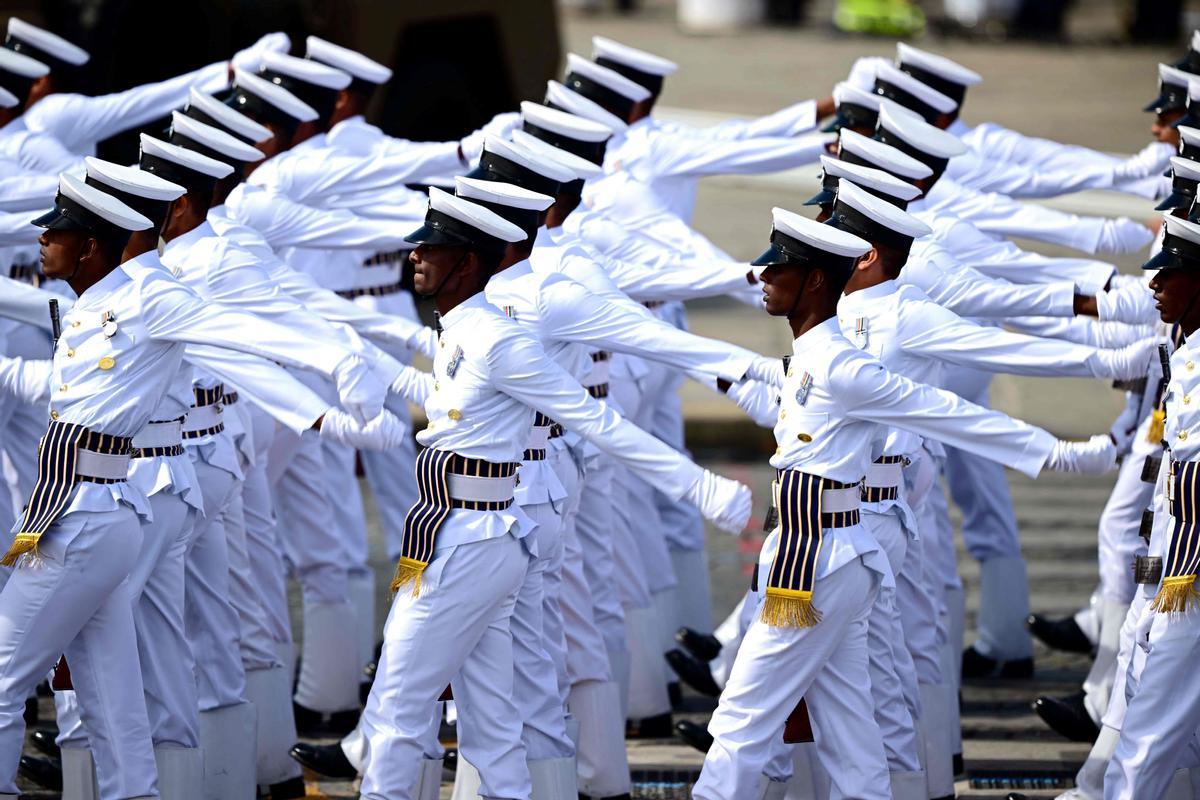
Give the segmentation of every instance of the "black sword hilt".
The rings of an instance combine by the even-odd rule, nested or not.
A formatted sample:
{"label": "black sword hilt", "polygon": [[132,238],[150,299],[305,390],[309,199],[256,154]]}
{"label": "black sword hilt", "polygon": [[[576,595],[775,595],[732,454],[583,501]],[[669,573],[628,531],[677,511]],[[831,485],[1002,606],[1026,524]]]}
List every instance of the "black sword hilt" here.
{"label": "black sword hilt", "polygon": [[56,345],[62,333],[60,315],[58,301],[57,299],[49,299],[49,311],[52,328],[52,333],[54,342]]}

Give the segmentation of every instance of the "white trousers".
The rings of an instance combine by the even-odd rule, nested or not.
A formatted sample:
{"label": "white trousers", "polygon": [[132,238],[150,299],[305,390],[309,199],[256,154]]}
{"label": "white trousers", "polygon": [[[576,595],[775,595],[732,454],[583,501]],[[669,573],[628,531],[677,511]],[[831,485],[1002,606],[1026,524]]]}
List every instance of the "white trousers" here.
{"label": "white trousers", "polygon": [[109,512],[75,512],[57,520],[39,542],[40,562],[16,567],[0,595],[0,794],[18,794],[15,778],[25,730],[23,718],[25,700],[63,653],[67,657],[81,710],[83,725],[93,752],[102,800],[157,796],[155,763],[139,665],[133,618],[133,598],[126,579],[136,562],[143,534],[135,512],[124,506]]}
{"label": "white trousers", "polygon": [[1138,634],[1146,637],[1144,666],[1135,687],[1130,683],[1126,688],[1129,699],[1116,751],[1105,773],[1104,800],[1159,800],[1164,794],[1189,747],[1193,746],[1200,715],[1200,683],[1197,679],[1196,666],[1200,653],[1200,608],[1193,607],[1185,612],[1155,614],[1147,632],[1144,628]]}
{"label": "white trousers", "polygon": [[413,800],[424,754],[423,746],[437,698],[453,678],[453,693],[460,714],[470,716],[472,724],[463,726],[459,746],[464,758],[477,767],[482,779],[481,797],[508,800],[523,800],[529,796],[530,783],[521,736],[521,716],[512,698],[513,654],[509,623],[530,558],[520,542],[509,536],[439,550],[423,574],[419,596],[403,590],[395,596],[384,630],[384,648],[360,726],[368,744],[360,793],[364,800]]}
{"label": "white trousers", "polygon": [[885,800],[890,797],[888,769],[880,734],[874,718],[868,664],[868,622],[877,588],[877,576],[856,559],[817,581],[815,589],[823,615],[821,622],[811,628],[777,628],[755,619],[746,633],[735,664],[708,729],[715,739],[692,795],[699,800],[740,800],[754,796],[773,751],[773,740],[781,735],[786,720],[801,696],[807,700],[819,756],[833,780],[831,800]]}
{"label": "white trousers", "polygon": [[245,678],[240,649],[240,623],[237,612],[230,602],[230,558],[221,514],[232,494],[236,478],[231,473],[194,459],[197,480],[203,494],[206,515],[197,521],[185,564],[185,623],[188,639],[195,660],[199,710],[205,711],[245,702]]}
{"label": "white trousers", "polygon": [[[187,641],[184,625],[185,583],[185,557],[198,513],[178,495],[163,491],[149,497],[154,521],[142,523],[142,548],[127,581],[134,603],[133,612],[145,701],[153,746],[198,747],[198,710],[193,656]],[[57,691],[54,695],[59,732],[56,741],[62,747],[88,748],[89,744],[83,727],[78,700],[75,691]]]}

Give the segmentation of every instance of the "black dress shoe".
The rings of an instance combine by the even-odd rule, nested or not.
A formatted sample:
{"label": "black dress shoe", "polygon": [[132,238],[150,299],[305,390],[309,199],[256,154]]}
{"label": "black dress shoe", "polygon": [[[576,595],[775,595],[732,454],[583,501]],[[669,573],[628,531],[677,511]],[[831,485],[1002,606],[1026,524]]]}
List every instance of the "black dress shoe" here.
{"label": "black dress shoe", "polygon": [[669,700],[673,711],[680,710],[683,704],[683,699],[682,690],[680,682],[676,681],[670,681],[667,686]]}
{"label": "black dress shoe", "polygon": [[20,756],[18,771],[21,776],[46,789],[61,792],[63,787],[61,766],[59,762],[52,759],[29,756]]}
{"label": "black dress shoe", "polygon": [[722,691],[715,682],[707,662],[700,661],[685,652],[676,649],[667,652],[664,656],[671,668],[681,681],[696,691],[706,696],[713,697],[719,697]]}
{"label": "black dress shoe", "polygon": [[452,773],[456,773],[458,757],[458,751],[454,748],[448,748],[444,750],[443,759],[443,770]]}
{"label": "black dress shoe", "polygon": [[340,738],[352,732],[357,726],[361,713],[359,710],[349,710],[336,712],[329,715],[326,725],[326,729]]}
{"label": "black dress shoe", "polygon": [[1084,702],[1084,694],[1080,692],[1063,698],[1039,697],[1033,704],[1033,710],[1050,728],[1071,741],[1089,743],[1095,742],[1100,730],[1087,712]]}
{"label": "black dress shoe", "polygon": [[320,775],[331,778],[352,779],[357,776],[357,771],[345,756],[340,744],[324,745],[307,744],[302,742],[294,745],[289,751],[289,755],[304,767]]}
{"label": "black dress shoe", "polygon": [[682,627],[675,633],[675,640],[696,658],[702,661],[711,661],[718,656],[722,648],[721,642],[714,635],[701,633],[686,627]]}
{"label": "black dress shoe", "polygon": [[635,721],[627,721],[626,739],[659,739],[672,737],[672,721],[670,712]]}
{"label": "black dress shoe", "polygon": [[316,737],[323,733],[323,723],[324,717],[322,713],[293,702],[293,712],[297,733],[302,737]]}
{"label": "black dress shoe", "polygon": [[965,767],[963,755],[962,753],[955,753],[952,757],[952,773],[957,778],[965,776]]}
{"label": "black dress shoe", "polygon": [[56,742],[56,732],[43,729],[39,729],[32,732],[30,736],[31,742],[36,749],[44,755],[56,759],[61,757],[61,752],[59,747]]}
{"label": "black dress shoe", "polygon": [[272,784],[268,787],[269,796],[270,800],[298,800],[306,796],[306,789],[305,782],[301,776],[278,783]]}
{"label": "black dress shoe", "polygon": [[973,646],[965,649],[963,653],[962,664],[962,680],[991,678],[1010,679],[1029,679],[1033,677],[1034,669],[1033,658],[1028,658],[1005,661],[993,659],[980,653]]}
{"label": "black dress shoe", "polygon": [[26,698],[23,717],[26,727],[31,727],[37,724],[39,720],[39,710],[37,697]]}
{"label": "black dress shoe", "polygon": [[706,726],[687,720],[682,720],[675,724],[675,733],[682,741],[703,753],[707,753],[713,744],[713,738],[708,732]]}
{"label": "black dress shoe", "polygon": [[338,711],[327,715],[293,702],[293,711],[297,734],[304,738],[316,738],[329,735],[343,736],[355,729],[361,712],[357,710]]}
{"label": "black dress shoe", "polygon": [[1093,651],[1094,646],[1080,628],[1073,617],[1053,620],[1038,614],[1031,614],[1027,621],[1027,625],[1033,635],[1050,648],[1062,651],[1089,654]]}

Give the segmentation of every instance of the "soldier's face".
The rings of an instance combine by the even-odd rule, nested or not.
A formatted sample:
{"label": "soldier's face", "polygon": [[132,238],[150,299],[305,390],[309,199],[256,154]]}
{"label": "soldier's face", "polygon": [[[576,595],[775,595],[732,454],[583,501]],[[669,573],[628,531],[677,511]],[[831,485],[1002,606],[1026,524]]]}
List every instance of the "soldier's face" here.
{"label": "soldier's face", "polygon": [[1200,302],[1195,302],[1200,293],[1200,271],[1186,268],[1171,268],[1158,271],[1151,280],[1149,284],[1154,294],[1155,306],[1163,322],[1170,324],[1188,322],[1182,318],[1186,315],[1193,319],[1200,317]]}
{"label": "soldier's face", "polygon": [[40,257],[43,274],[47,277],[67,280],[75,274],[85,246],[91,238],[87,234],[79,230],[61,229],[47,229],[39,237]]}
{"label": "soldier's face", "polygon": [[420,245],[408,256],[414,267],[414,288],[417,294],[428,297],[437,294],[453,276],[452,273],[457,269],[468,254],[466,248],[456,246]]}
{"label": "soldier's face", "polygon": [[1151,133],[1154,141],[1166,143],[1178,148],[1180,139],[1178,129],[1173,127],[1173,123],[1182,118],[1185,112],[1181,110],[1170,110],[1157,115],[1151,129]]}
{"label": "soldier's face", "polygon": [[759,277],[763,288],[764,306],[768,314],[775,316],[787,316],[794,311],[804,287],[809,270],[795,265],[773,265],[766,268]]}

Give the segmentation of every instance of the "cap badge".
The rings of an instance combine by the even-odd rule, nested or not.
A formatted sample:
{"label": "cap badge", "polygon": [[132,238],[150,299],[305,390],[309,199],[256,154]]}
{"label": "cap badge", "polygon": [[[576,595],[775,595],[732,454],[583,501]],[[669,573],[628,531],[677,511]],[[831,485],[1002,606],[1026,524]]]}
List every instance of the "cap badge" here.
{"label": "cap badge", "polygon": [[813,384],[813,379],[810,373],[805,372],[801,378],[799,387],[794,395],[797,403],[802,406],[806,405],[807,400]]}
{"label": "cap badge", "polygon": [[461,346],[457,346],[446,366],[446,376],[453,379],[464,357],[464,354]]}

